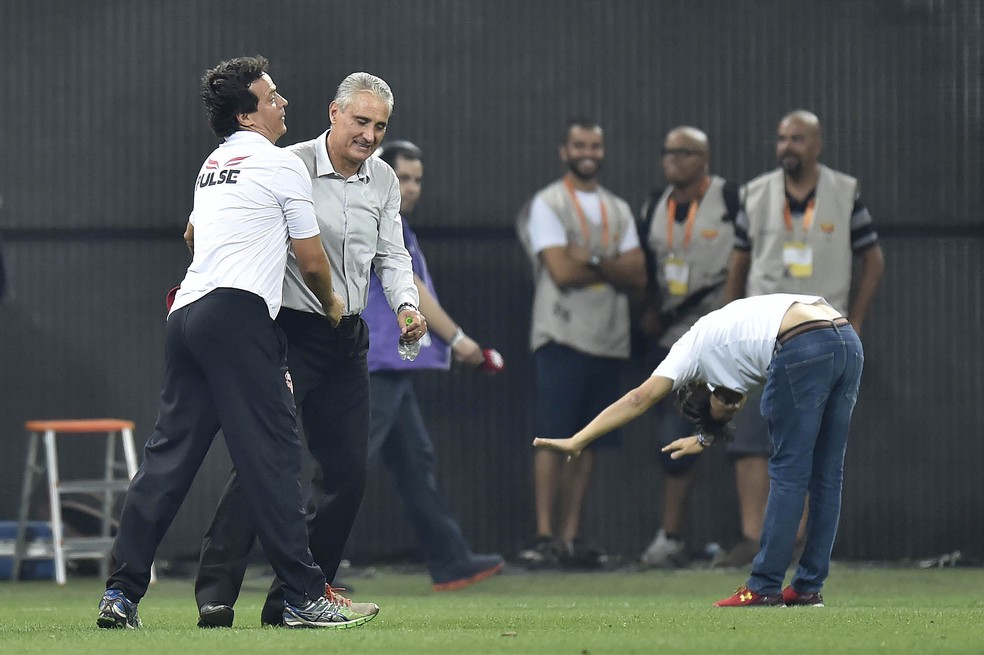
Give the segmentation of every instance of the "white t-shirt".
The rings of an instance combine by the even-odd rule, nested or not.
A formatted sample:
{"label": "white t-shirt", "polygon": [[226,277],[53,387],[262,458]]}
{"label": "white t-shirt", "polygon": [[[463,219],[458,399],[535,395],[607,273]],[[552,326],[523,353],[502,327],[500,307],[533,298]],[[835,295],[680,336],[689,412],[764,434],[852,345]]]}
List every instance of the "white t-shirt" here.
{"label": "white t-shirt", "polygon": [[671,348],[665,359],[658,365],[653,374],[672,379],[674,391],[691,382],[699,381],[745,393],[765,380],[773,354],[779,329],[786,312],[793,303],[813,304],[819,301],[825,302],[822,297],[791,294],[770,294],[736,300],[702,317]]}
{"label": "white t-shirt", "polygon": [[199,299],[216,288],[225,287],[245,290],[262,297],[267,305],[271,318],[275,318],[280,310],[289,238],[301,239],[319,235],[319,229],[313,206],[311,179],[301,160],[295,155],[274,145],[266,138],[251,131],[238,131],[226,139],[204,162],[196,181],[193,213],[189,219],[194,227],[194,256],[172,306],[172,312]]}
{"label": "white t-shirt", "polygon": [[[568,246],[569,240],[565,229],[561,220],[541,196],[537,195],[531,204],[528,227],[532,252],[537,253],[549,247]],[[601,224],[601,197],[595,192],[574,191],[588,222],[596,225]],[[618,252],[623,253],[640,246],[637,232],[633,225],[631,229],[624,230]]]}

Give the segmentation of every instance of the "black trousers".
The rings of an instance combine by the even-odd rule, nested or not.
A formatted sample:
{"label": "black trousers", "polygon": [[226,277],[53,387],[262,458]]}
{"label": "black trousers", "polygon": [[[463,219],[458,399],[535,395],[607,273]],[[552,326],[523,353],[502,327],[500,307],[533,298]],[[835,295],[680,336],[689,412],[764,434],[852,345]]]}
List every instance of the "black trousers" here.
{"label": "black trousers", "polygon": [[[369,327],[358,317],[346,318],[336,330],[326,329],[325,318],[317,314],[282,309],[276,321],[288,338],[288,363],[307,444],[316,464],[307,516],[308,538],[313,556],[328,580],[335,577],[365,489],[370,406],[367,360]],[[255,534],[249,518],[254,511],[245,494],[247,483],[233,470],[204,539],[195,587],[197,604],[214,603],[233,605],[238,597]],[[274,623],[281,620],[284,594],[283,580],[279,576],[272,584],[262,615],[263,622]]]}
{"label": "black trousers", "polygon": [[223,430],[230,455],[243,487],[242,502],[251,509],[245,516],[262,543],[275,571],[285,582],[286,598],[294,605],[323,594],[324,577],[308,548],[303,497],[299,481],[301,473],[301,443],[298,435],[294,400],[287,385],[286,337],[270,317],[265,302],[256,294],[234,289],[217,289],[199,300],[172,313],[166,324],[165,365],[160,411],[154,432],[144,448],[144,459],[128,490],[112,554],[117,568],[107,581],[107,587],[121,590],[136,603],[146,594],[154,554],[184,499],[220,426]]}

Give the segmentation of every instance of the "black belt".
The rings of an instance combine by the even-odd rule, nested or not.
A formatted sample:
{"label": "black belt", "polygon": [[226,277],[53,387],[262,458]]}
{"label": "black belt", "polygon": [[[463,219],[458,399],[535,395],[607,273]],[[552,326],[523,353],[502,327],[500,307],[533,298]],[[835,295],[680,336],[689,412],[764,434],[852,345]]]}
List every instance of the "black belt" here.
{"label": "black belt", "polygon": [[844,317],[838,317],[834,319],[819,319],[807,321],[792,327],[779,335],[777,338],[777,344],[783,344],[800,335],[810,332],[823,329],[832,329],[836,327],[841,327],[849,324],[849,320]]}
{"label": "black belt", "polygon": [[344,315],[340,318],[339,325],[344,325],[356,322],[361,318],[359,314],[351,314],[347,315]]}

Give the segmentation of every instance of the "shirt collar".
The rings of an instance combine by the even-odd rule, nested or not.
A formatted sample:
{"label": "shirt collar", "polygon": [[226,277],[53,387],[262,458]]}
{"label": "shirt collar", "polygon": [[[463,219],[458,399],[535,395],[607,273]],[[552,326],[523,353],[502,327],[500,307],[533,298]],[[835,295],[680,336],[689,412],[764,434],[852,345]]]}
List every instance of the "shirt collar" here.
{"label": "shirt collar", "polygon": [[[316,156],[316,172],[318,177],[335,175],[341,178],[341,174],[336,172],[333,167],[327,151],[327,138],[330,128],[318,137],[315,150]],[[363,162],[356,174],[360,181],[367,182],[370,177],[367,162]]]}
{"label": "shirt collar", "polygon": [[225,143],[245,143],[250,141],[261,142],[272,145],[266,137],[258,133],[251,130],[238,130],[225,138]]}

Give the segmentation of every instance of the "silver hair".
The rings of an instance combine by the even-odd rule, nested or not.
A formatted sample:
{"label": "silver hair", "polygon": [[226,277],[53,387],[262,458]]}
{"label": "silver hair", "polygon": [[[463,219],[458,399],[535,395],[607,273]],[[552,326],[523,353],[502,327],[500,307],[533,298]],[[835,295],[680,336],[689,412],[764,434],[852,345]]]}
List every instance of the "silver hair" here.
{"label": "silver hair", "polygon": [[339,85],[334,100],[341,110],[345,111],[358,92],[369,92],[381,100],[387,105],[388,111],[391,115],[394,104],[394,96],[388,84],[380,78],[365,72],[356,72],[347,76]]}

